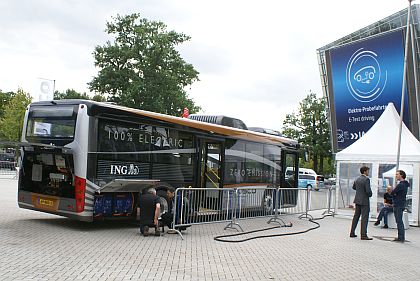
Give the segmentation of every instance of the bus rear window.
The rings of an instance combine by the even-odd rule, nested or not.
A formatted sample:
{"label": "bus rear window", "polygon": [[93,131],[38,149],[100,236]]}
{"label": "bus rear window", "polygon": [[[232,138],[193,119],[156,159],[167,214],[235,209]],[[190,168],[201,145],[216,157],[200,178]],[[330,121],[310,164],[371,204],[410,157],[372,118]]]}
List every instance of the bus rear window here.
{"label": "bus rear window", "polygon": [[28,118],[26,132],[26,136],[29,140],[33,140],[41,142],[44,138],[46,140],[57,139],[73,139],[74,137],[75,128],[77,112],[77,106],[70,106],[54,107],[41,106],[37,107],[31,107]]}

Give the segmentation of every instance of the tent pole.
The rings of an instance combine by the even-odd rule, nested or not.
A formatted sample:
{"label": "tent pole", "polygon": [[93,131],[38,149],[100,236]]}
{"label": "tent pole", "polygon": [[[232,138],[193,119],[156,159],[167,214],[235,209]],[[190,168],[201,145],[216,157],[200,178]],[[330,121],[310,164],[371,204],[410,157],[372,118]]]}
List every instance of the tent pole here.
{"label": "tent pole", "polygon": [[404,63],[403,79],[402,84],[401,102],[400,117],[400,123],[398,136],[398,140],[397,157],[396,170],[400,169],[399,168],[400,157],[401,143],[402,126],[403,120],[404,107],[405,99],[406,77],[407,73],[407,67],[408,49],[409,45],[410,29],[411,8],[411,4],[412,0],[408,0],[409,3],[407,17],[406,38],[405,46]]}

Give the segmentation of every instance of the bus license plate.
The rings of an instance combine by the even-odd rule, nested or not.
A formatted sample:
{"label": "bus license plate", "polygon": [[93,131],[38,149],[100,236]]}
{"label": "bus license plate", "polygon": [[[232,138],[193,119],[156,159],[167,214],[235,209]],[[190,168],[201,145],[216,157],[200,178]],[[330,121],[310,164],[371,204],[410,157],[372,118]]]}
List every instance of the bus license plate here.
{"label": "bus license plate", "polygon": [[39,204],[45,206],[49,207],[53,207],[54,205],[54,201],[52,200],[47,199],[39,198]]}
{"label": "bus license plate", "polygon": [[33,205],[34,203],[34,207],[47,210],[57,210],[59,203],[58,199],[52,198],[43,197],[39,196],[33,196],[32,199]]}

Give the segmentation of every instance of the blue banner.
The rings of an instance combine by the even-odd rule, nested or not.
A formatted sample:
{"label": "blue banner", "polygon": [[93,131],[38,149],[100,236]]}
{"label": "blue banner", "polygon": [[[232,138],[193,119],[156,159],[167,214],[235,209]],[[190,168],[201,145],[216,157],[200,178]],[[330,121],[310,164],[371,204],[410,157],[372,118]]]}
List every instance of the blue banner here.
{"label": "blue banner", "polygon": [[[400,110],[404,65],[404,36],[402,30],[400,30],[331,50],[332,85],[337,129],[337,148],[341,150],[347,147],[357,140],[373,126],[384,110],[389,102],[392,102],[398,111]],[[404,122],[408,125],[408,97],[405,98]]]}

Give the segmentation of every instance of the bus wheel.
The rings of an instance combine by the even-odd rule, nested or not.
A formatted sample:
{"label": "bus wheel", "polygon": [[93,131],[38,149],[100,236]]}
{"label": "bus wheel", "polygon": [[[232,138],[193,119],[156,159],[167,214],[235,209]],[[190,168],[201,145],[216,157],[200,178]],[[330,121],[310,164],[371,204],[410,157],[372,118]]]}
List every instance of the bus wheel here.
{"label": "bus wheel", "polygon": [[166,197],[159,196],[160,206],[160,215],[161,215],[166,212],[168,212],[168,205],[169,207],[168,201]]}
{"label": "bus wheel", "polygon": [[159,198],[161,207],[160,210],[160,214],[164,213],[169,211],[169,200],[167,196],[167,189],[172,186],[168,185],[170,184],[161,184],[157,187],[156,188],[156,194]]}

